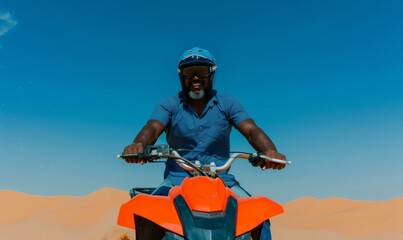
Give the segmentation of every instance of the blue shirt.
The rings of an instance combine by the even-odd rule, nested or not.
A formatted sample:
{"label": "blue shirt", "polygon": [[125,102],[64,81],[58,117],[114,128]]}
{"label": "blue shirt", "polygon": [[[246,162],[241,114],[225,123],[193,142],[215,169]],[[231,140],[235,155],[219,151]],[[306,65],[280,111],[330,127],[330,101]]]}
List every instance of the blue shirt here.
{"label": "blue shirt", "polygon": [[[236,126],[244,120],[251,118],[245,111],[242,105],[233,97],[218,94],[216,90],[211,90],[209,96],[209,100],[203,112],[199,115],[188,103],[184,92],[180,92],[178,95],[167,98],[162,102],[156,105],[150,119],[157,120],[163,123],[166,127],[166,139],[168,144],[174,149],[185,149],[190,151],[186,151],[178,152],[185,158],[193,161],[198,160],[203,164],[214,162],[219,166],[225,163],[229,156],[230,146],[230,135],[232,127]],[[171,177],[175,185],[179,184],[183,178],[188,174],[171,159],[167,159],[164,178]],[[224,172],[219,175],[226,180],[227,185],[231,186],[236,182],[234,177],[226,172]]]}

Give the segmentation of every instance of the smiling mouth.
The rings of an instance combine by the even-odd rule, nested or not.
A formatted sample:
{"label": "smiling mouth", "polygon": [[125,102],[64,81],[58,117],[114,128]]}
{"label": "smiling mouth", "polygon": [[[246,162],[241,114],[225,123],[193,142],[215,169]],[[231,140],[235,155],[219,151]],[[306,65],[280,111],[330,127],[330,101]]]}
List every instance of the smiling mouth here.
{"label": "smiling mouth", "polygon": [[193,91],[199,91],[203,89],[203,86],[201,82],[199,81],[195,81],[191,83],[190,86],[190,90]]}

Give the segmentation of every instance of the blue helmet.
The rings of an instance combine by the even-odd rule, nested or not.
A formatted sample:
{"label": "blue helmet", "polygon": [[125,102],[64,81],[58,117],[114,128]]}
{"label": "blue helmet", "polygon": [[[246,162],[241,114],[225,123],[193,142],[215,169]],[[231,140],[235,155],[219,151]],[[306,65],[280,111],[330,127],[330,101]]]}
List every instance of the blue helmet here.
{"label": "blue helmet", "polygon": [[210,70],[211,74],[210,76],[211,86],[212,86],[214,75],[217,68],[215,58],[208,50],[197,47],[188,50],[183,53],[179,60],[178,67],[178,71],[180,78],[182,86],[182,90],[184,87],[183,78],[181,75],[181,69],[187,66],[194,65],[205,65],[210,66]]}
{"label": "blue helmet", "polygon": [[178,69],[180,69],[188,65],[206,65],[213,66],[215,71],[216,67],[216,62],[214,57],[208,50],[197,47],[195,47],[191,49],[184,52],[180,58],[178,65]]}

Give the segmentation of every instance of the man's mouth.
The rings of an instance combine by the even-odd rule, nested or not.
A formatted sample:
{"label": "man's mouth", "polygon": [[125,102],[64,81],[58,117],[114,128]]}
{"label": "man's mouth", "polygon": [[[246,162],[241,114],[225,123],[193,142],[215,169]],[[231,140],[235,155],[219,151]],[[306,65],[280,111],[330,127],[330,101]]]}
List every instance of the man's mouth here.
{"label": "man's mouth", "polygon": [[199,91],[203,89],[202,83],[199,81],[195,81],[191,83],[190,86],[190,90],[193,91]]}

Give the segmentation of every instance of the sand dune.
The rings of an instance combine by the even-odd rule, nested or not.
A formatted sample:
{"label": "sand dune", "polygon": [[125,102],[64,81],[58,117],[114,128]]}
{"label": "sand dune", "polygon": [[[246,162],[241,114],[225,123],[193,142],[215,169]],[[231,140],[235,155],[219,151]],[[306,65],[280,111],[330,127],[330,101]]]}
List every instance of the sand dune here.
{"label": "sand dune", "polygon": [[274,234],[277,239],[309,239],[340,239],[363,239],[367,240],[384,239],[390,240],[395,239],[403,239],[403,198],[399,198],[386,201],[375,202],[367,201],[359,201],[337,198],[332,198],[320,200],[307,197],[289,203],[285,205],[285,214],[272,219],[272,223],[279,229]]}
{"label": "sand dune", "polygon": [[[123,191],[110,188],[104,188],[88,195],[80,197],[66,196],[55,196],[51,197],[35,196],[7,190],[0,190],[0,239],[18,240],[27,239],[39,240],[50,239],[65,240],[69,239],[88,240],[118,240],[122,234],[128,232],[130,239],[134,239],[131,230],[116,226],[116,219],[120,205],[129,199],[128,193]],[[390,240],[403,239],[403,198],[392,199],[387,201],[374,202],[370,201],[359,201],[337,198],[332,198],[320,200],[306,197],[284,205],[286,213],[272,219],[273,238],[277,240],[290,240],[294,239],[311,240],[348,240],[352,239],[365,240],[385,239]]]}
{"label": "sand dune", "polygon": [[41,240],[46,239],[69,240],[73,239],[84,240],[97,240],[118,239],[124,232],[130,232],[132,240],[133,236],[130,229],[126,229],[116,226],[116,220],[118,211],[120,204],[128,200],[130,195],[126,192],[109,188],[104,188],[83,197],[39,197],[11,191],[0,191],[0,197],[1,201],[0,208],[0,239],[18,240],[26,239]]}

